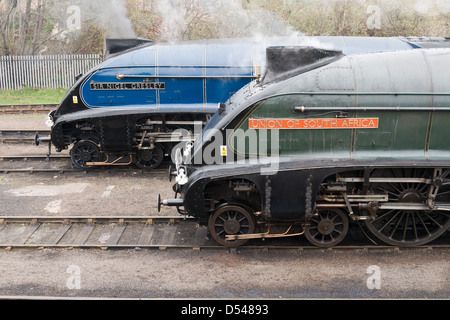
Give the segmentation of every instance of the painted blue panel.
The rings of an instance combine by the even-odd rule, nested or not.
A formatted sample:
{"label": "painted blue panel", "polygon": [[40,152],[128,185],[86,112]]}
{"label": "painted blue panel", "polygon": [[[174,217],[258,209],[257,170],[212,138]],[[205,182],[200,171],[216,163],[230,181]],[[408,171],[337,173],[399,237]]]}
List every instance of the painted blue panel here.
{"label": "painted blue panel", "polygon": [[188,104],[203,103],[203,79],[167,79],[163,81],[166,83],[166,90],[160,90],[160,104]]}
{"label": "painted blue panel", "polygon": [[247,85],[249,81],[244,79],[232,79],[224,81],[212,79],[210,80],[206,80],[206,85],[207,91],[206,93],[208,101],[215,101],[217,105],[217,103],[227,101],[229,98],[246,85]]}

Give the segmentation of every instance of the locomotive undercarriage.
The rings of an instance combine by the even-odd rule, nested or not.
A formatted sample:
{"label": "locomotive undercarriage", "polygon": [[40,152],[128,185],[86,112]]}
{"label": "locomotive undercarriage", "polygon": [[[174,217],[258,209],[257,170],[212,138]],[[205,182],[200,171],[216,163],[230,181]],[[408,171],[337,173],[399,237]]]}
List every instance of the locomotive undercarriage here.
{"label": "locomotive undercarriage", "polygon": [[162,115],[157,119],[145,118],[138,121],[133,125],[128,124],[123,144],[118,147],[123,151],[117,152],[108,150],[102,137],[105,136],[103,121],[86,122],[67,125],[63,131],[62,137],[65,146],[74,145],[70,152],[73,166],[77,168],[86,169],[90,169],[96,166],[126,166],[134,164],[141,169],[146,170],[154,169],[160,166],[163,161],[165,156],[170,155],[172,148],[178,144],[184,142],[189,142],[195,140],[194,130],[196,125],[201,128],[206,122],[196,119],[186,119],[181,116],[179,120],[175,117],[167,122]]}
{"label": "locomotive undercarriage", "polygon": [[[208,223],[211,235],[220,244],[233,247],[242,245],[251,239],[277,238],[304,235],[313,245],[321,247],[332,247],[341,243],[346,237],[352,224],[359,225],[365,234],[371,239],[370,233],[385,244],[402,247],[411,247],[424,245],[442,236],[450,227],[450,168],[368,168],[360,171],[345,171],[327,178],[321,185],[312,214],[304,216],[301,220],[293,222],[279,222],[271,220],[261,210],[261,206],[252,206],[251,202],[260,197],[259,191],[251,183],[244,181],[230,181],[228,187],[228,200],[213,201],[210,196],[208,207],[213,209]],[[239,202],[244,198],[246,202]],[[266,232],[256,233],[261,230]]]}

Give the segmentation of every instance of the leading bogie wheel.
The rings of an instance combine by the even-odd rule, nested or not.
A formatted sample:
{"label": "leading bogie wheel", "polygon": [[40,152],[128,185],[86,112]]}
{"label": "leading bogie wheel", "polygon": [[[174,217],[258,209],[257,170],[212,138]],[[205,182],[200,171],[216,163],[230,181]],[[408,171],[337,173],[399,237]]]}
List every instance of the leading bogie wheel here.
{"label": "leading bogie wheel", "polygon": [[155,144],[155,146],[153,149],[149,149],[139,150],[136,158],[135,161],[136,166],[144,170],[152,170],[158,168],[162,163],[164,159],[164,151],[162,147],[158,144]]}
{"label": "leading bogie wheel", "polygon": [[226,205],[219,208],[209,219],[209,231],[214,240],[223,246],[232,247],[236,247],[241,246],[248,242],[248,240],[236,240],[230,241],[226,239],[226,235],[238,235],[253,234],[255,231],[255,223],[253,215],[245,209],[239,206],[230,205]]}
{"label": "leading bogie wheel", "polygon": [[326,248],[335,246],[341,243],[346,238],[349,228],[349,220],[347,214],[342,210],[334,208],[324,209],[319,211],[317,215],[310,220],[310,224],[305,233],[305,236],[310,243],[318,247]]}
{"label": "leading bogie wheel", "polygon": [[98,162],[101,160],[101,153],[99,147],[93,141],[83,140],[76,143],[70,153],[73,166],[79,169],[90,169],[95,167],[91,165],[87,165],[87,163]]}

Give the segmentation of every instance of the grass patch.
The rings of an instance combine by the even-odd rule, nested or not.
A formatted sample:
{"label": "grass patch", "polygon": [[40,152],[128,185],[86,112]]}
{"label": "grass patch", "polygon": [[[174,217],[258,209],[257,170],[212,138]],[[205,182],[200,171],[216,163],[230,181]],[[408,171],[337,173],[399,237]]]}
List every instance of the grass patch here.
{"label": "grass patch", "polygon": [[65,95],[67,93],[67,89],[60,88],[62,89],[23,89],[19,91],[7,90],[0,90],[0,105],[10,105],[33,104],[56,104],[60,103],[62,99]]}

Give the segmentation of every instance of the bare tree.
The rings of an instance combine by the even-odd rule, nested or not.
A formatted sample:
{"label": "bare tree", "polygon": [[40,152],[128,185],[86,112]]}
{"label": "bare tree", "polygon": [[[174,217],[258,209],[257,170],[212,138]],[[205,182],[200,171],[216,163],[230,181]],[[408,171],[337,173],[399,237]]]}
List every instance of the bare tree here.
{"label": "bare tree", "polygon": [[51,17],[49,13],[49,9],[54,4],[54,0],[0,0],[3,8],[0,12],[0,26],[1,50],[0,54],[7,55],[22,55],[27,54],[32,55],[37,54],[44,44],[51,39],[51,33],[53,29],[51,22]]}
{"label": "bare tree", "polygon": [[4,11],[0,14],[0,34],[2,42],[2,50],[4,55],[10,55],[9,36],[9,27],[11,23],[12,17],[17,7],[17,0],[1,0],[2,7]]}

